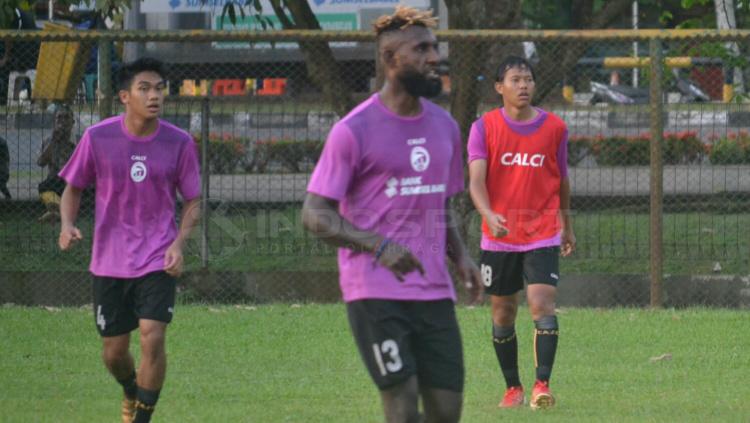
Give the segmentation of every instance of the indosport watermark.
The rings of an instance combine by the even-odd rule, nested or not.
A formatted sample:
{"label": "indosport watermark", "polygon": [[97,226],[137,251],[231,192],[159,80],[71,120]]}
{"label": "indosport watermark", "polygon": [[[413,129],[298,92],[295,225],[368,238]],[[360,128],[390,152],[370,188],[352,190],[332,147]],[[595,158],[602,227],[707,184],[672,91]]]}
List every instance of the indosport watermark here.
{"label": "indosport watermark", "polygon": [[[211,264],[244,259],[250,255],[263,256],[275,256],[279,255],[304,257],[331,256],[337,248],[325,244],[325,239],[347,230],[339,214],[331,210],[318,210],[314,213],[319,225],[326,230],[313,235],[304,228],[301,206],[276,209],[252,209],[245,204],[209,199],[201,209],[209,211],[206,218],[199,219],[199,223],[193,230],[185,249],[185,255],[200,258],[205,254]],[[480,236],[482,217],[474,209],[461,220],[454,211],[442,208],[431,209],[389,209],[385,211],[370,209],[356,209],[343,211],[343,217],[356,229],[362,231],[375,231],[395,241],[408,245],[418,245],[421,250],[413,253],[441,254],[448,228],[459,228],[463,220],[472,239]],[[514,209],[503,214],[507,221],[515,222],[515,228],[531,236],[546,229],[543,225],[560,212],[556,209],[542,210]],[[207,240],[204,246],[202,239],[204,232]],[[202,222],[206,222],[207,230],[203,230]]]}

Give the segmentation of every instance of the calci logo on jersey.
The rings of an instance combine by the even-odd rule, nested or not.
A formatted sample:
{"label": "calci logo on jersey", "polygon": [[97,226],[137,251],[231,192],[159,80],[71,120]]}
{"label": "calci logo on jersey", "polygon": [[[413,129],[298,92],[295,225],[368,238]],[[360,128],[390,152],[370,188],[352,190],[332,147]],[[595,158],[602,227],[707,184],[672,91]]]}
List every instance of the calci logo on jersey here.
{"label": "calci logo on jersey", "polygon": [[536,167],[542,167],[545,159],[545,155],[541,154],[519,153],[507,152],[503,154],[502,153],[500,161],[502,165],[507,166]]}
{"label": "calci logo on jersey", "polygon": [[130,177],[134,182],[139,183],[146,179],[148,171],[145,163],[146,159],[146,156],[140,156],[134,155],[130,158],[135,162],[131,165],[130,172]]}

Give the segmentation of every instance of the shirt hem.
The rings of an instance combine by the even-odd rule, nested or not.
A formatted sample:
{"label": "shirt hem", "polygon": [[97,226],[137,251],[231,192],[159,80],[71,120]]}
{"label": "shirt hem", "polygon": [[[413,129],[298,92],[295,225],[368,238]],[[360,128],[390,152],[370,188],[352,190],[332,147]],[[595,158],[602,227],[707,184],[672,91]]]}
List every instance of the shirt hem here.
{"label": "shirt hem", "polygon": [[132,279],[141,277],[153,272],[164,271],[163,267],[159,267],[157,268],[148,268],[131,273],[124,273],[105,271],[95,270],[90,268],[89,270],[92,275],[99,277],[103,277],[123,279]]}
{"label": "shirt hem", "polygon": [[561,235],[559,232],[558,234],[550,238],[529,243],[519,244],[511,244],[495,241],[488,239],[486,235],[482,233],[482,239],[480,245],[480,249],[487,251],[516,252],[525,252],[541,248],[557,246],[561,246]]}
{"label": "shirt hem", "polygon": [[456,303],[456,297],[455,293],[448,293],[445,292],[441,293],[436,293],[433,295],[420,295],[418,299],[413,295],[407,295],[403,296],[399,295],[379,294],[371,293],[363,293],[352,295],[347,295],[343,296],[343,301],[346,303],[362,300],[383,300],[406,301],[433,301],[449,299]]}

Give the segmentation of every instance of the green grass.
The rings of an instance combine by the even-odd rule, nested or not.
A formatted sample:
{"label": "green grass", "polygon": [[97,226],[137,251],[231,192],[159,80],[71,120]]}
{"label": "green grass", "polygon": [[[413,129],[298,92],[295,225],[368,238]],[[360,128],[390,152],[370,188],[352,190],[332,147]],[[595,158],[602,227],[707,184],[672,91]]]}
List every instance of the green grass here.
{"label": "green grass", "polygon": [[[251,211],[234,209],[212,215],[209,224],[209,266],[214,269],[228,271],[336,271],[335,250],[314,239],[303,230],[297,207],[284,209]],[[665,266],[666,274],[710,274],[715,262],[720,262],[724,274],[748,274],[750,252],[750,215],[746,213],[719,214],[715,213],[667,213],[663,217]],[[574,256],[561,261],[562,274],[644,274],[649,272],[649,218],[646,213],[600,212],[577,213],[574,219],[579,248]],[[57,226],[39,224],[34,217],[42,213],[41,207],[31,217],[9,214],[0,217],[0,256],[12,258],[3,261],[1,270],[30,271],[57,268],[64,270],[84,270],[89,262],[87,244],[91,238],[91,218],[80,218],[79,224],[87,240],[71,252],[63,253],[56,250]],[[199,269],[201,253],[197,228],[185,251],[188,269]],[[478,257],[479,221],[474,219],[468,245]]]}
{"label": "green grass", "polygon": [[[467,371],[463,422],[667,422],[745,421],[750,415],[750,388],[743,380],[743,372],[750,367],[746,311],[695,309],[653,311],[632,309],[597,310],[585,309],[561,309],[561,335],[552,386],[558,401],[557,408],[542,412],[497,410],[502,387],[500,374],[489,337],[489,308],[459,308]],[[382,417],[377,393],[360,361],[346,321],[343,305],[325,305],[234,307],[179,306],[168,334],[169,367],[167,380],[154,421],[183,422],[381,422]],[[89,309],[48,310],[5,306],[0,308],[2,359],[0,363],[0,406],[3,422],[73,422],[118,421],[120,389],[100,362],[100,344]],[[524,384],[531,384],[533,376],[531,325],[528,313],[522,309],[518,321],[520,368]],[[670,353],[672,359],[652,362],[650,358]]]}

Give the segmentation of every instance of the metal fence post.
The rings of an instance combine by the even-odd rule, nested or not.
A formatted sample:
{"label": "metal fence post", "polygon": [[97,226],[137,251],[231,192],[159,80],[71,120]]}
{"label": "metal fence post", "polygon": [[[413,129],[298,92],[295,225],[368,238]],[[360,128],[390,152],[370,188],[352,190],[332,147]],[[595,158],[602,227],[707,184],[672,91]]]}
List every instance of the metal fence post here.
{"label": "metal fence post", "polygon": [[208,226],[210,209],[209,204],[210,171],[208,163],[209,126],[210,112],[210,101],[208,97],[204,97],[201,102],[201,188],[201,267],[205,270],[208,266],[209,257],[208,250]]}
{"label": "metal fence post", "polygon": [[112,116],[112,88],[111,45],[112,41],[106,38],[101,38],[98,42],[98,78],[99,100],[99,115],[100,120]]}
{"label": "metal fence post", "polygon": [[663,306],[663,241],[662,224],[663,202],[663,166],[662,149],[663,127],[663,57],[661,40],[657,38],[651,38],[650,43],[650,126],[651,135],[650,156],[650,306],[658,309]]}

